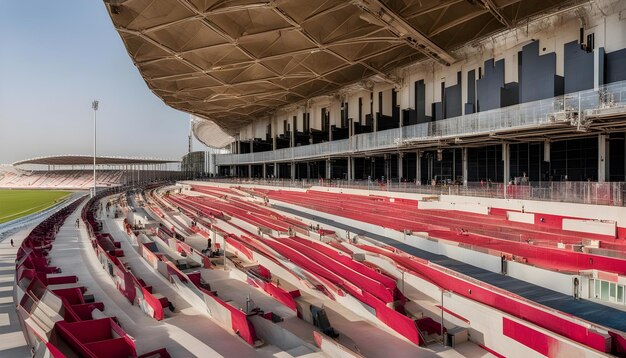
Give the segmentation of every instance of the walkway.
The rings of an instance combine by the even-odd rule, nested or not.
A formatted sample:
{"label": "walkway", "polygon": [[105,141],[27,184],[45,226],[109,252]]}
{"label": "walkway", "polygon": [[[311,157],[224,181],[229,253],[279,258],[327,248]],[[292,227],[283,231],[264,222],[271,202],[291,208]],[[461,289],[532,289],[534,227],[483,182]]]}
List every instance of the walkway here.
{"label": "walkway", "polygon": [[[16,311],[16,305],[13,298],[13,292],[15,269],[15,260],[17,251],[23,240],[42,219],[40,219],[17,232],[7,237],[0,242],[0,357],[13,358],[23,358],[32,356],[28,347],[21,328]],[[14,248],[10,244],[10,239],[14,239]]]}
{"label": "walkway", "polygon": [[273,208],[337,228],[368,237],[396,248],[412,255],[419,257],[481,281],[503,289],[543,305],[572,315],[602,326],[626,332],[626,312],[587,300],[577,300],[570,296],[555,291],[504,275],[485,270],[447,257],[416,248],[385,236],[380,235],[333,220],[276,204],[272,204]]}
{"label": "walkway", "polygon": [[[139,354],[163,347],[166,347],[173,357],[191,357],[200,356],[223,357],[269,357],[271,353],[255,350],[240,339],[212,321],[210,317],[191,307],[185,308],[160,322],[148,317],[136,306],[132,306],[118,290],[112,280],[101,266],[91,246],[86,229],[81,225],[81,229],[76,229],[73,224],[79,216],[82,205],[68,218],[58,234],[50,254],[53,265],[61,267],[64,275],[78,275],[80,285],[88,288],[89,293],[94,294],[96,300],[104,302],[106,315],[117,317],[125,331],[136,339],[137,350]],[[130,258],[133,254],[132,250],[124,250]],[[172,300],[177,301],[173,295]],[[134,265],[139,269],[140,265]]]}

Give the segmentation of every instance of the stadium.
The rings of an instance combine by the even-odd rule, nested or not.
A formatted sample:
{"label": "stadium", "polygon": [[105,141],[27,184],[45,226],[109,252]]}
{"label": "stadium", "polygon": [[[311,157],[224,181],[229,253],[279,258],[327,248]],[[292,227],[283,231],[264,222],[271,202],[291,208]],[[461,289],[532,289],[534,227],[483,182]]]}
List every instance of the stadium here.
{"label": "stadium", "polygon": [[230,0],[104,0],[99,8],[124,58],[131,61],[143,91],[189,119],[184,154],[137,156],[133,142],[155,142],[166,150],[174,135],[160,142],[158,122],[151,118],[129,141],[111,140],[125,155],[100,154],[96,149],[97,100],[93,102],[93,152],[56,155],[57,149],[0,166],[0,357],[330,357],[626,357],[626,0]]}

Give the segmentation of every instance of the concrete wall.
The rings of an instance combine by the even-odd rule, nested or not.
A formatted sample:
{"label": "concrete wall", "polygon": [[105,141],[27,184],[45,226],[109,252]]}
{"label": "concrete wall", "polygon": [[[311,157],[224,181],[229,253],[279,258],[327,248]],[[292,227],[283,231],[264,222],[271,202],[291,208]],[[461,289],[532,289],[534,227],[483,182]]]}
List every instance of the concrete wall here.
{"label": "concrete wall", "polygon": [[511,211],[507,212],[507,220],[517,222],[525,223],[530,224],[534,224],[535,220],[535,214],[531,213],[524,213],[518,212]]}
{"label": "concrete wall", "polygon": [[566,274],[543,269],[536,267],[513,261],[507,261],[507,267],[508,275],[515,278],[543,287],[568,295],[573,295],[573,279],[580,276]]}
{"label": "concrete wall", "polygon": [[583,220],[567,219],[563,219],[562,228],[566,230],[581,232],[604,235],[615,237],[616,233],[616,227],[615,222],[605,222],[593,220]]}

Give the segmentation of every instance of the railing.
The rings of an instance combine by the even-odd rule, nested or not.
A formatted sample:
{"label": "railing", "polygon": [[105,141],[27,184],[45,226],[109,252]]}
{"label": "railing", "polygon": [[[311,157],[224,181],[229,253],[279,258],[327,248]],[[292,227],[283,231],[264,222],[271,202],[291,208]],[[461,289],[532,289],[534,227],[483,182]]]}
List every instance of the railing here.
{"label": "railing", "polygon": [[439,195],[453,195],[524,200],[530,200],[577,203],[614,206],[626,206],[626,182],[608,182],[604,183],[590,182],[533,182],[522,185],[514,185],[499,183],[480,183],[470,182],[467,186],[457,185],[418,185],[413,182],[378,182],[363,180],[354,181],[317,179],[290,180],[286,179],[254,179],[232,178],[230,179],[210,179],[210,181],[234,184],[252,184],[278,187],[307,188],[314,186],[331,187],[377,191],[399,192],[438,196]]}
{"label": "railing", "polygon": [[345,153],[361,152],[391,148],[412,142],[416,142],[493,133],[559,124],[575,125],[576,119],[596,115],[603,109],[610,108],[626,110],[626,80],[602,86],[597,90],[586,90],[565,95],[462,116],[370,133],[359,134],[347,139],[263,152],[243,154],[227,154],[215,155],[216,165],[229,165],[285,161],[328,156]]}

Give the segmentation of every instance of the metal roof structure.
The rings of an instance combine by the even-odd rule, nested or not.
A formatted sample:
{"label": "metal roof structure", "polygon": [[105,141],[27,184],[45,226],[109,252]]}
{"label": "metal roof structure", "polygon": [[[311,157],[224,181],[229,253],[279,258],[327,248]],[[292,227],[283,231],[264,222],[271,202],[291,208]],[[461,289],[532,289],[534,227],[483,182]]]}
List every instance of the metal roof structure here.
{"label": "metal roof structure", "polygon": [[[12,164],[13,166],[30,164],[45,165],[93,165],[93,156],[87,155],[59,155],[57,156],[49,156],[39,157],[18,161]],[[112,156],[96,156],[96,165],[119,165],[142,164],[162,164],[179,162],[177,160],[173,160],[154,158],[122,157]]]}
{"label": "metal roof structure", "polygon": [[445,65],[455,62],[454,50],[492,34],[518,26],[531,17],[576,2],[571,0],[322,0],[318,1],[284,0],[104,0],[113,23],[120,35],[132,59],[151,90],[170,106],[214,122],[231,136],[254,119],[270,114],[284,106],[334,92],[345,86],[377,76],[384,81],[394,82],[393,69],[426,59],[431,59]]}
{"label": "metal roof structure", "polygon": [[234,141],[234,137],[227,132],[214,122],[209,120],[205,120],[196,116],[192,116],[192,131],[197,140],[209,147],[218,148],[222,148]]}

